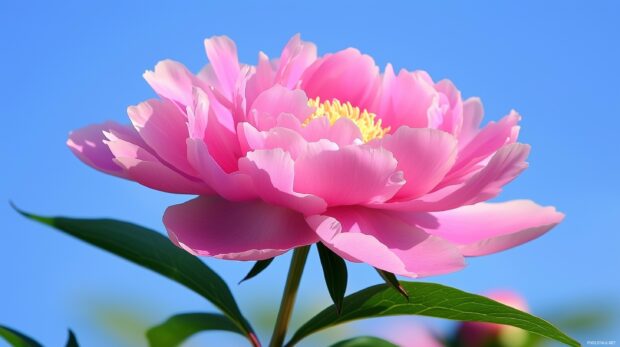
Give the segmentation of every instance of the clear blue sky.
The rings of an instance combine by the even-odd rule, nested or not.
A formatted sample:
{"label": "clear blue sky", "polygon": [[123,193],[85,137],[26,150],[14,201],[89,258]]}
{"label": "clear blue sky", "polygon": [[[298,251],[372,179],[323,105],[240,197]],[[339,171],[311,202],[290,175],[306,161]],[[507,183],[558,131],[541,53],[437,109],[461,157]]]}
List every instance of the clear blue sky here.
{"label": "clear blue sky", "polygon": [[[569,309],[579,303],[620,307],[620,280],[618,276],[620,229],[618,130],[620,126],[620,4],[616,1],[573,1],[467,2],[463,1],[421,2],[357,2],[315,1],[304,6],[283,2],[226,3],[171,1],[162,3],[134,1],[4,1],[0,2],[0,89],[2,129],[0,197],[1,235],[0,323],[25,331],[48,345],[61,345],[70,326],[86,346],[119,345],[116,335],[97,329],[92,317],[97,307],[122,307],[141,310],[147,323],[157,323],[173,313],[211,309],[200,297],[165,279],[73,239],[20,218],[8,205],[9,198],[25,209],[49,215],[104,216],[130,220],[162,230],[161,215],[166,206],[189,198],[161,193],[92,170],[74,158],[64,143],[69,130],[108,119],[126,122],[125,108],[154,95],[140,75],[165,57],[180,60],[196,72],[206,61],[202,44],[205,37],[223,33],[236,40],[242,61],[255,64],[259,49],[275,57],[291,35],[298,33],[317,44],[321,53],[353,46],[373,56],[381,67],[390,61],[396,68],[425,69],[436,79],[451,78],[466,96],[480,96],[486,107],[486,120],[498,119],[513,107],[523,115],[521,140],[533,146],[529,169],[506,189],[500,199],[530,198],[542,204],[554,204],[567,215],[564,223],[542,238],[501,254],[470,260],[466,271],[429,279],[479,293],[496,287],[513,288],[525,294],[535,313],[543,314],[557,307]],[[278,301],[289,254],[278,259],[260,278],[237,287],[236,283],[251,264],[206,260],[229,281],[245,312],[255,312],[257,301],[264,305]],[[328,301],[314,253],[301,286],[302,305],[312,312]],[[374,273],[364,266],[352,266],[350,291],[378,282]],[[620,339],[620,333],[610,328],[583,339]],[[208,334],[191,341],[241,341],[224,334]]]}

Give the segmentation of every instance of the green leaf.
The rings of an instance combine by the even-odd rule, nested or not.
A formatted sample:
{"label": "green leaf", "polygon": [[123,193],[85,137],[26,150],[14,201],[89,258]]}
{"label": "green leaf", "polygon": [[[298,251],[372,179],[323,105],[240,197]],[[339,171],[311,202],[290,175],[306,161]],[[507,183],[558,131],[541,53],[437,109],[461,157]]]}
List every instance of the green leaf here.
{"label": "green leaf", "polygon": [[66,347],[79,347],[78,341],[77,340],[72,330],[70,329],[69,328],[68,335],[69,333],[68,338],[66,345]]}
{"label": "green leaf", "polygon": [[43,347],[42,345],[33,339],[17,331],[12,329],[5,326],[0,325],[0,337],[7,341],[12,347]]}
{"label": "green leaf", "polygon": [[401,281],[401,285],[411,294],[409,301],[386,284],[377,285],[362,290],[344,298],[343,313],[339,315],[334,305],[325,309],[299,328],[286,346],[291,346],[312,333],[350,321],[367,318],[400,315],[419,315],[465,321],[477,321],[511,325],[539,335],[554,339],[571,346],[580,346],[580,344],[546,321],[526,313],[494,301],[485,297],[467,293],[457,289],[437,284],[418,282],[407,282]]}
{"label": "green leaf", "polygon": [[405,288],[402,286],[394,274],[377,268],[375,268],[375,269],[386,283],[390,286],[400,294],[406,299],[409,300],[409,295]]}
{"label": "green leaf", "polygon": [[198,258],[172,244],[169,239],[157,232],[131,223],[108,219],[79,219],[59,217],[42,217],[22,211],[13,206],[20,213],[28,218],[53,227],[79,239],[154,271],[191,289],[211,302],[223,312],[254,343],[256,338],[250,325],[242,315],[236,302],[229,288],[222,278]]}
{"label": "green leaf", "polygon": [[[42,345],[33,339],[17,331],[4,326],[0,326],[0,337],[4,338],[12,347],[42,347]],[[68,334],[68,338],[66,343],[66,347],[79,347],[77,340],[73,332],[69,328]]]}
{"label": "green leaf", "polygon": [[362,337],[357,337],[341,341],[334,344],[329,347],[398,347],[397,345],[390,342],[386,340],[380,338],[368,336],[360,336]]}
{"label": "green leaf", "polygon": [[320,259],[326,284],[330,295],[334,303],[338,313],[340,313],[342,308],[343,299],[346,291],[348,274],[347,273],[347,268],[345,262],[341,257],[334,253],[320,242],[316,244]]}
{"label": "green leaf", "polygon": [[257,261],[248,273],[239,283],[239,284],[256,276],[269,266],[274,259],[275,258],[268,258],[270,259],[261,260]]}
{"label": "green leaf", "polygon": [[173,316],[161,324],[148,330],[146,334],[150,347],[174,347],[180,345],[184,340],[197,333],[210,330],[220,330],[238,333],[244,336],[244,332],[239,329],[230,319],[223,315],[211,313],[186,313]]}

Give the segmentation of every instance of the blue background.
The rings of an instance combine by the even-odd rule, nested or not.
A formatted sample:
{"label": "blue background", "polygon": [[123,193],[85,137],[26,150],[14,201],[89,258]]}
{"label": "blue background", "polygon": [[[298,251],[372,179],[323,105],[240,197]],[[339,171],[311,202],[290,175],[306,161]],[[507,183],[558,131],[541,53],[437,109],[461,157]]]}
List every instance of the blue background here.
{"label": "blue background", "polygon": [[[205,63],[203,38],[222,33],[236,41],[242,62],[255,63],[259,49],[275,58],[293,33],[318,44],[320,54],[353,46],[373,56],[381,67],[390,61],[396,68],[425,69],[437,80],[450,77],[465,96],[480,96],[486,107],[486,120],[497,120],[513,107],[523,115],[521,141],[533,145],[529,169],[506,188],[500,199],[530,198],[542,204],[553,204],[568,215],[562,224],[540,239],[504,253],[469,260],[469,267],[459,273],[428,279],[475,292],[508,287],[525,294],[535,314],[552,315],[585,307],[605,307],[616,311],[620,303],[619,257],[620,229],[618,130],[620,126],[620,20],[620,3],[613,1],[462,2],[356,2],[316,1],[306,4],[254,2],[218,4],[207,2],[76,1],[72,2],[0,1],[0,91],[2,126],[0,205],[0,323],[24,331],[49,346],[62,345],[71,326],[85,346],[145,345],[139,330],[177,312],[209,310],[211,305],[181,286],[81,242],[21,218],[8,205],[9,198],[26,210],[48,215],[103,216],[129,220],[162,230],[161,215],[166,206],[189,199],[154,191],[92,170],[76,160],[64,144],[69,130],[108,119],[127,122],[125,108],[155,95],[140,75],[166,57],[183,62],[195,72]],[[206,259],[231,285],[245,312],[266,321],[279,298],[289,253],[253,281],[236,286],[251,264]],[[314,250],[302,282],[300,314],[311,314],[329,302]],[[350,292],[379,281],[375,273],[364,265],[350,266]],[[582,340],[620,340],[619,321],[593,332],[576,334]],[[187,345],[213,341],[235,345],[243,341],[226,333],[210,333],[191,339]],[[341,336],[356,328],[381,330],[375,323],[368,325],[359,324],[339,330],[332,336]]]}

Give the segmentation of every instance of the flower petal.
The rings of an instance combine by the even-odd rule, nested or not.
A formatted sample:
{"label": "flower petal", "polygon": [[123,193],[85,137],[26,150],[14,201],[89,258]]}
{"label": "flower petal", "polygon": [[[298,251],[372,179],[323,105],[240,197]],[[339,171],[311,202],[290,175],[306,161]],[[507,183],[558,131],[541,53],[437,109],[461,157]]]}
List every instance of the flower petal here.
{"label": "flower petal", "polygon": [[231,39],[225,36],[214,36],[204,41],[207,56],[210,62],[213,74],[218,82],[215,86],[220,88],[219,92],[225,96],[231,102],[240,72],[240,66],[238,61],[236,45]]}
{"label": "flower petal", "polygon": [[247,105],[252,105],[257,96],[265,90],[273,86],[275,82],[275,75],[276,73],[274,65],[267,55],[263,52],[259,52],[258,63],[252,76],[251,75],[246,83],[245,94]]}
{"label": "flower petal", "polygon": [[236,201],[242,201],[255,198],[256,194],[251,179],[248,175],[237,172],[227,172],[223,170],[210,153],[209,149],[203,140],[189,138],[187,141],[187,147],[188,159],[192,166],[196,169],[198,176],[216,192],[221,196],[229,200]]}
{"label": "flower petal", "polygon": [[431,213],[437,220],[437,225],[421,225],[424,231],[460,245],[461,250],[465,256],[474,256],[490,254],[514,247],[540,236],[552,228],[563,220],[564,215],[558,212],[552,207],[543,207],[528,200],[517,200],[503,203],[479,203],[474,205],[464,206],[453,210]]}
{"label": "flower petal", "polygon": [[435,84],[435,88],[440,96],[440,107],[442,110],[442,123],[438,128],[454,135],[458,135],[461,131],[463,122],[463,103],[460,92],[450,80],[444,79]]}
{"label": "flower petal", "polygon": [[450,210],[465,205],[472,204],[490,199],[496,196],[504,185],[511,181],[527,167],[526,159],[531,146],[518,143],[503,146],[491,159],[485,167],[462,183],[442,188],[416,199],[408,201],[368,205],[370,207],[394,210],[417,211],[437,211]]}
{"label": "flower petal", "polygon": [[238,159],[241,155],[241,150],[235,128],[230,112],[215,100],[207,96],[209,94],[198,88],[194,89],[194,103],[191,107],[187,107],[189,138],[203,141],[209,149],[209,153],[222,169],[228,173],[237,171],[237,163]]}
{"label": "flower petal", "polygon": [[220,195],[230,200],[239,201],[255,198],[254,188],[250,177],[238,172],[238,159],[241,155],[241,149],[237,135],[221,122],[222,117],[218,117],[218,110],[213,107],[218,107],[219,103],[208,98],[206,93],[199,89],[194,89],[194,95],[195,103],[192,107],[188,107],[188,122],[189,136],[186,140],[188,162],[196,171],[197,175]]}
{"label": "flower petal", "polygon": [[278,70],[274,79],[279,83],[291,89],[295,87],[299,81],[303,73],[317,58],[317,49],[316,45],[310,42],[302,41],[300,35],[296,33],[289,41],[282,51],[278,64]]}
{"label": "flower petal", "polygon": [[418,197],[430,191],[440,182],[453,165],[456,156],[457,140],[451,135],[443,131],[425,128],[413,128],[402,126],[394,133],[388,135],[381,140],[381,145],[392,153],[398,162],[397,170],[402,170],[407,183],[400,189],[394,198],[395,200],[410,199]]}
{"label": "flower petal", "polygon": [[323,116],[311,120],[306,126],[302,126],[299,131],[308,141],[318,141],[321,139],[326,139],[337,144],[340,146],[344,146],[362,143],[362,135],[358,126],[351,120],[347,118],[342,118],[338,119],[331,125],[327,117]]}
{"label": "flower petal", "polygon": [[276,127],[272,128],[267,131],[259,131],[250,124],[245,122],[238,125],[238,132],[239,140],[243,154],[253,150],[266,149],[272,149],[279,148],[289,153],[292,159],[295,160],[300,156],[304,154],[309,150],[338,150],[338,145],[326,139],[319,139],[313,142],[309,142],[298,132],[289,128],[281,127]]}
{"label": "flower petal", "polygon": [[374,99],[380,85],[379,73],[378,68],[370,56],[361,54],[357,49],[349,48],[336,53],[324,56],[311,65],[303,74],[301,87],[307,94],[311,98],[319,97],[323,100],[337,99],[342,102],[347,102],[366,110]]}
{"label": "flower petal", "polygon": [[521,117],[513,110],[510,114],[503,118],[497,123],[491,122],[478,132],[464,147],[460,148],[456,161],[452,169],[446,178],[444,184],[449,184],[453,183],[460,178],[470,172],[472,167],[486,159],[497,151],[498,149],[507,144],[514,143],[518,132],[518,123]]}
{"label": "flower petal", "polygon": [[181,204],[169,207],[164,214],[163,220],[172,241],[179,246],[194,254],[232,260],[258,260],[267,259],[281,254],[292,248],[311,244],[317,241],[317,237],[307,225],[300,214],[284,208],[270,205],[260,201],[232,202],[213,196],[211,197],[200,197]]}
{"label": "flower petal", "polygon": [[252,177],[257,194],[266,202],[283,206],[300,212],[306,215],[310,215],[320,213],[324,211],[326,207],[326,203],[319,197],[309,194],[302,194],[298,193],[293,190],[294,178],[294,162],[289,153],[280,148],[276,148],[265,150],[257,150],[247,153],[246,157],[240,159],[239,164],[240,172],[244,173]]}
{"label": "flower petal", "polygon": [[463,148],[466,145],[479,133],[481,124],[484,114],[484,108],[480,99],[476,97],[473,97],[466,100],[463,104],[463,122],[460,134],[459,135],[459,149]]}
{"label": "flower petal", "polygon": [[186,139],[188,138],[187,117],[171,100],[158,100],[152,99],[141,103],[136,106],[130,106],[127,111],[130,119],[143,140],[160,157],[168,163],[188,175],[197,176],[196,172],[187,159]]}
{"label": "flower petal", "polygon": [[204,85],[182,64],[178,62],[170,60],[165,60],[158,63],[155,67],[154,71],[147,71],[142,75],[157,94],[164,98],[181,103],[183,105],[192,105],[192,89],[196,86]]}
{"label": "flower petal", "polygon": [[126,178],[133,180],[148,187],[166,192],[184,194],[212,194],[213,192],[208,186],[194,178],[186,175],[170,167],[147,148],[139,138],[136,142],[136,138],[114,130],[104,133],[107,139],[104,143],[108,146],[114,157],[114,162],[124,170]]}
{"label": "flower petal", "polygon": [[389,151],[382,148],[372,148],[368,146],[347,146],[335,151],[328,150],[316,152],[311,152],[298,158],[295,164],[295,176],[294,191],[312,194],[323,198],[330,206],[343,205],[351,205],[385,201],[393,196],[404,184],[401,171],[396,171],[397,162]]}
{"label": "flower petal", "polygon": [[279,59],[270,60],[268,56],[262,52],[260,52],[257,66],[254,74],[249,77],[245,91],[247,105],[251,105],[259,94],[277,84],[281,85],[289,89],[294,89],[298,87],[302,75],[306,69],[317,59],[316,46],[310,42],[301,41],[299,34],[292,37],[284,48]]}
{"label": "flower petal", "polygon": [[76,156],[84,163],[98,170],[118,177],[127,178],[126,173],[119,165],[114,162],[114,156],[107,145],[104,142],[106,139],[103,132],[114,130],[117,132],[126,134],[127,137],[133,137],[135,141],[141,141],[138,135],[133,128],[110,121],[100,124],[91,125],[71,132],[67,141],[67,145]]}
{"label": "flower petal", "polygon": [[430,235],[387,212],[359,207],[343,207],[330,209],[322,215],[313,216],[306,218],[307,222],[315,231],[324,244],[345,259],[356,262],[364,262],[381,269],[400,275],[412,277],[417,277],[441,274],[456,271],[464,267],[463,259],[457,248],[450,243],[439,238]]}
{"label": "flower petal", "polygon": [[325,116],[312,119],[308,124],[304,124],[296,117],[290,114],[284,113],[277,118],[277,126],[291,129],[302,135],[308,142],[315,142],[325,140],[332,142],[341,147],[353,144],[358,144],[362,143],[362,137],[360,129],[354,122],[347,118],[339,118],[331,125],[329,119]]}
{"label": "flower petal", "polygon": [[280,85],[276,85],[271,88],[266,90],[259,95],[251,106],[250,111],[252,115],[254,125],[260,130],[268,130],[276,125],[278,116],[285,113],[295,116],[301,123],[312,114],[313,110],[308,104],[308,100],[306,94],[301,90],[290,90]]}
{"label": "flower petal", "polygon": [[374,102],[375,106],[370,110],[377,114],[382,121],[384,126],[388,126],[395,130],[402,126],[408,126],[414,128],[438,128],[443,121],[442,112],[440,105],[440,96],[428,74],[422,71],[418,71],[410,72],[402,69],[397,76],[394,76],[392,68],[389,64],[383,76],[383,83],[381,89],[379,100]]}

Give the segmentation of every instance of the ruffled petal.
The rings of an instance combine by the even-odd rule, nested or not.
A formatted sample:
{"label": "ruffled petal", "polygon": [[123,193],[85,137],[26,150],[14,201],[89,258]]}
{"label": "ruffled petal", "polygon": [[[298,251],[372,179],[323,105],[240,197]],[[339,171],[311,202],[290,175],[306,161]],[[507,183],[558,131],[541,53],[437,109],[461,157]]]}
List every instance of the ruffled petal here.
{"label": "ruffled petal", "polygon": [[180,247],[196,255],[209,256],[225,259],[238,260],[258,260],[267,259],[281,254],[292,248],[311,244],[317,241],[317,237],[307,225],[301,215],[288,209],[270,205],[260,201],[238,202],[230,202],[218,197],[199,197],[184,203],[169,207],[164,214],[163,220],[172,241]]}
{"label": "ruffled petal", "polygon": [[141,141],[138,135],[133,128],[110,121],[100,124],[92,125],[70,132],[67,144],[71,151],[84,163],[96,169],[105,173],[124,178],[128,178],[125,171],[119,165],[114,162],[114,156],[107,145],[103,142],[106,140],[104,133],[113,130],[119,133],[123,133],[127,137],[131,137],[136,141]]}
{"label": "ruffled petal", "polygon": [[312,216],[305,219],[326,246],[344,258],[351,261],[368,263],[372,266],[403,276],[416,277],[435,275],[447,273],[459,270],[464,267],[464,261],[458,249],[450,243],[427,233],[401,220],[386,212],[358,207],[343,207],[330,209],[322,215]]}
{"label": "ruffled petal", "polygon": [[258,62],[254,74],[250,76],[246,84],[245,93],[246,101],[248,105],[252,105],[254,101],[259,94],[273,86],[275,82],[276,67],[265,53],[259,51]]}
{"label": "ruffled petal", "polygon": [[516,112],[512,111],[510,114],[503,118],[497,123],[491,122],[475,134],[471,140],[466,145],[459,149],[456,161],[452,169],[448,174],[442,185],[451,184],[471,172],[474,167],[495,153],[498,149],[507,144],[513,143],[517,140],[518,128],[518,123],[521,118]]}
{"label": "ruffled petal", "polygon": [[184,65],[178,62],[170,60],[165,60],[158,63],[155,67],[154,71],[147,71],[142,75],[156,93],[162,97],[179,103],[183,105],[191,105],[193,101],[192,94],[192,90],[195,86],[206,87],[203,83],[196,78]]}
{"label": "ruffled petal", "polygon": [[302,122],[312,114],[313,110],[308,104],[308,100],[306,94],[301,90],[290,90],[280,85],[276,85],[271,88],[261,93],[256,99],[252,105],[250,111],[253,124],[260,130],[268,130],[276,125],[278,117],[283,113],[290,114]]}
{"label": "ruffled petal", "polygon": [[317,58],[317,49],[316,45],[310,42],[302,41],[300,35],[296,33],[289,41],[282,51],[278,64],[278,69],[275,78],[277,82],[291,89],[297,85],[303,73]]}
{"label": "ruffled petal", "polygon": [[451,81],[446,79],[438,82],[435,87],[440,96],[439,103],[443,114],[442,117],[442,122],[438,129],[440,129],[456,136],[460,134],[463,122],[463,103],[460,92]]}
{"label": "ruffled petal", "polygon": [[310,142],[299,133],[293,129],[282,127],[276,127],[272,128],[267,131],[260,131],[248,123],[240,123],[238,126],[238,134],[243,154],[249,151],[264,149],[272,149],[279,148],[289,153],[289,154],[294,161],[300,156],[310,151],[325,150],[338,150],[337,144],[321,138],[314,142]]}
{"label": "ruffled petal", "polygon": [[462,206],[488,200],[498,195],[502,187],[521,173],[527,166],[526,159],[530,150],[530,145],[515,143],[502,147],[491,159],[485,167],[462,183],[446,187],[425,195],[417,199],[401,202],[392,202],[381,204],[373,204],[368,206],[376,208],[411,211],[439,211],[450,210]]}
{"label": "ruffled petal", "polygon": [[425,128],[411,128],[403,126],[394,133],[388,135],[381,140],[380,144],[392,153],[398,162],[397,169],[403,171],[406,184],[399,190],[394,199],[399,200],[416,198],[430,191],[440,182],[453,165],[456,156],[457,140],[451,135],[443,131]]}
{"label": "ruffled petal", "polygon": [[[391,108],[391,96],[395,83],[396,76],[392,65],[388,63],[385,68],[384,72],[380,76],[381,81],[379,86],[379,90],[371,104],[368,110],[376,114],[381,118],[383,118],[383,114],[387,112],[388,108]],[[386,124],[383,119],[383,124]]]}
{"label": "ruffled petal", "polygon": [[312,152],[298,158],[295,164],[295,176],[294,191],[316,195],[324,199],[330,206],[343,205],[351,205],[385,201],[391,198],[405,183],[402,177],[402,171],[396,171],[397,162],[389,151],[381,148],[372,148],[368,146],[348,146],[335,151],[328,151]]}
{"label": "ruffled petal", "polygon": [[309,194],[302,194],[295,192],[293,188],[294,178],[294,162],[289,153],[279,148],[265,150],[257,150],[247,153],[246,157],[240,159],[239,163],[240,171],[246,174],[252,178],[257,194],[265,201],[274,204],[281,205],[300,212],[305,215],[317,214],[323,212],[326,207],[326,203],[319,197]]}
{"label": "ruffled petal", "polygon": [[245,91],[245,95],[248,105],[251,105],[259,94],[277,84],[281,85],[289,89],[294,89],[298,87],[302,75],[307,68],[316,60],[317,54],[316,46],[310,42],[302,41],[299,34],[292,37],[284,48],[279,59],[270,60],[268,56],[262,52],[259,53],[258,63],[254,73],[249,77]]}
{"label": "ruffled petal", "polygon": [[198,176],[216,192],[221,196],[232,201],[242,201],[252,199],[257,197],[251,178],[245,174],[237,172],[227,172],[223,170],[213,157],[203,140],[189,138],[187,141],[187,147],[188,159],[192,166],[196,169]]}
{"label": "ruffled petal", "polygon": [[478,256],[498,252],[522,244],[540,236],[561,222],[565,216],[551,207],[543,207],[528,200],[516,200],[502,203],[479,203],[474,205],[464,206],[453,210],[431,213],[436,219],[436,223],[426,224],[422,223],[421,227],[427,232],[460,245],[461,252],[467,256]]}
{"label": "ruffled petal", "polygon": [[238,60],[236,45],[231,39],[225,36],[214,36],[204,41],[207,56],[210,62],[210,67],[213,78],[209,79],[215,81],[214,86],[224,96],[232,102],[240,72],[240,66]]}
{"label": "ruffled petal", "polygon": [[383,81],[379,99],[373,103],[375,106],[370,110],[377,114],[382,121],[384,126],[389,126],[394,131],[402,126],[408,126],[414,128],[437,128],[443,123],[443,114],[440,104],[440,95],[435,88],[434,84],[426,72],[420,71],[410,72],[402,69],[396,77],[390,65],[389,64],[383,76]]}
{"label": "ruffled petal", "polygon": [[341,147],[353,144],[358,144],[362,143],[362,137],[360,129],[354,122],[347,118],[343,118],[337,119],[332,125],[327,117],[319,117],[312,119],[308,124],[303,124],[297,117],[283,112],[277,119],[277,126],[291,129],[302,135],[308,142],[314,142],[326,140],[334,143]]}
{"label": "ruffled petal", "polygon": [[172,166],[189,175],[197,176],[196,172],[187,159],[186,139],[188,138],[187,117],[179,108],[179,107],[169,100],[158,100],[152,99],[141,103],[136,106],[130,106],[127,111],[130,118],[134,126],[146,144],[160,157]]}
{"label": "ruffled petal", "polygon": [[480,99],[476,97],[473,97],[466,100],[463,104],[463,122],[460,134],[459,135],[459,149],[464,147],[479,133],[481,124],[484,114],[484,108]]}
{"label": "ruffled petal", "polygon": [[[237,133],[239,140],[240,147],[242,155],[245,156],[247,152],[252,151],[256,149],[266,149],[267,147],[265,143],[268,132],[260,131],[250,124],[251,123],[244,122],[237,124]],[[275,129],[271,129],[269,132],[273,131]]]}
{"label": "ruffled petal", "polygon": [[164,162],[147,148],[140,139],[136,140],[133,136],[126,136],[126,134],[112,130],[104,133],[107,139],[104,143],[108,146],[114,157],[114,162],[124,170],[127,178],[154,189],[172,193],[187,194],[211,194],[214,192],[206,185],[195,178],[186,175],[176,170]]}
{"label": "ruffled petal", "polygon": [[237,170],[237,163],[238,159],[241,155],[241,150],[230,111],[225,108],[215,100],[209,97],[207,93],[197,87],[194,91],[194,104],[187,108],[188,119],[187,124],[190,138],[204,142],[208,148],[209,152],[213,159],[224,171],[229,173]]}
{"label": "ruffled petal", "polygon": [[150,188],[171,193],[190,194],[212,194],[213,192],[207,185],[170,167],[154,154],[143,141],[133,128],[112,122],[107,122],[100,125],[94,125],[74,131],[70,134],[67,144],[72,151],[81,161],[94,168],[106,173],[137,182]]}
{"label": "ruffled petal", "polygon": [[347,102],[366,110],[374,99],[380,85],[379,70],[370,56],[361,54],[357,49],[349,48],[336,53],[324,56],[311,65],[303,74],[301,87],[307,94],[311,98],[319,97],[323,100],[337,99],[342,102]]}

